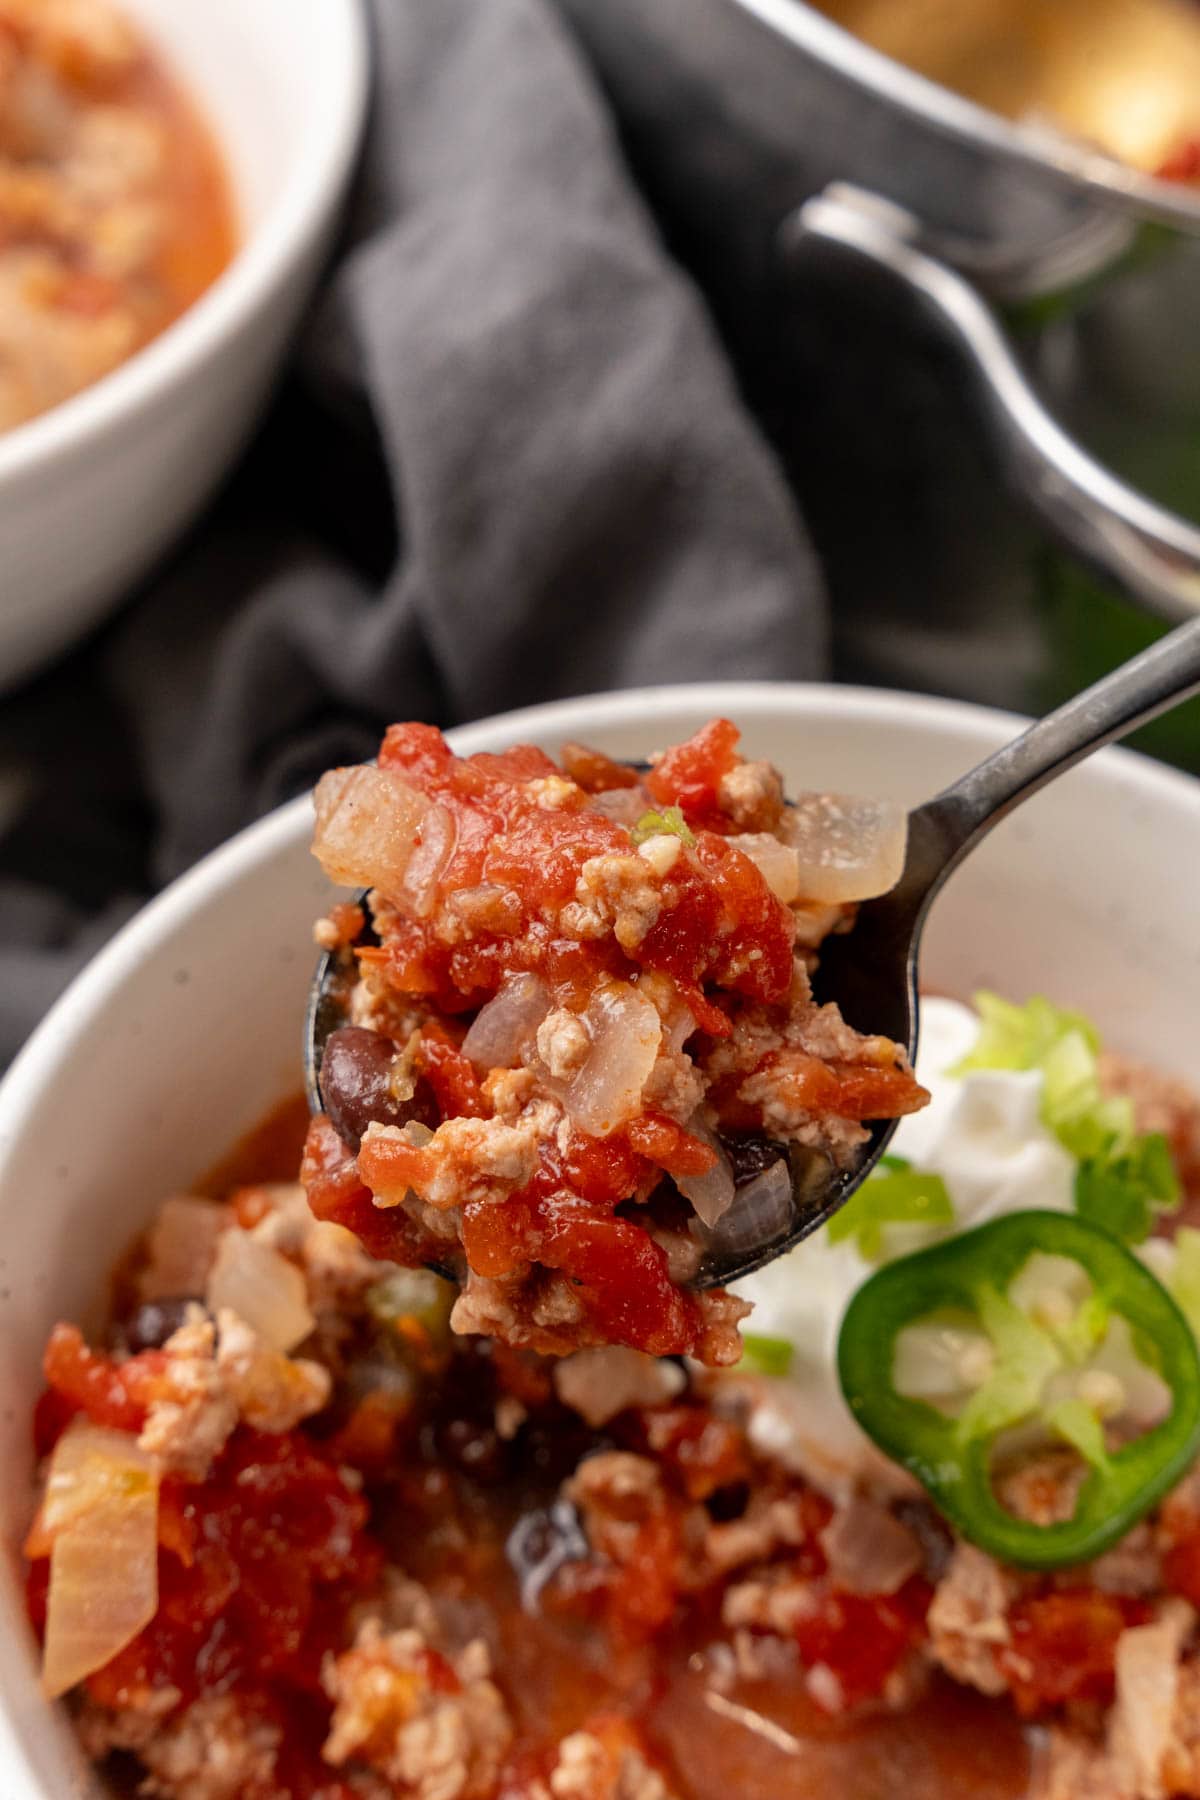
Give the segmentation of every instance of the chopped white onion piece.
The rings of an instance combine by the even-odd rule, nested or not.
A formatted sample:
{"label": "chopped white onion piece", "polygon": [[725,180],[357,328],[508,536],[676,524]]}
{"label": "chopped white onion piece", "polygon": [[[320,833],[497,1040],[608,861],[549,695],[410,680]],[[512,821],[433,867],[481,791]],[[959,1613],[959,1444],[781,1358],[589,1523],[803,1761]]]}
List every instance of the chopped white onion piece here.
{"label": "chopped white onion piece", "polygon": [[595,990],[582,1017],[593,1045],[581,1067],[562,1091],[565,1107],[573,1121],[589,1135],[607,1136],[638,1113],[644,1088],[655,1065],[662,1039],[661,1020],[653,1003],[629,983],[609,981]]}
{"label": "chopped white onion piece", "polygon": [[550,995],[543,981],[535,974],[528,972],[508,976],[494,997],[480,1009],[463,1042],[463,1053],[481,1069],[520,1067],[524,1053],[535,1043],[538,1027],[550,1009]]}
{"label": "chopped white onion piece", "polygon": [[301,1270],[280,1253],[244,1230],[232,1229],[223,1235],[207,1286],[206,1301],[211,1313],[226,1308],[242,1319],[267,1346],[286,1354],[303,1341],[313,1329],[316,1321],[308,1303],[305,1278]]}
{"label": "chopped white onion piece", "polygon": [[147,1262],[138,1277],[139,1296],[145,1301],[203,1295],[221,1235],[229,1228],[229,1209],[212,1200],[178,1194],[164,1201],[147,1238]]}
{"label": "chopped white onion piece", "polygon": [[680,1365],[624,1346],[614,1345],[584,1349],[552,1363],[552,1380],[558,1397],[595,1429],[604,1425],[626,1408],[662,1405],[681,1393],[688,1380]]}
{"label": "chopped white onion piece", "polygon": [[1009,1286],[1008,1297],[1044,1329],[1061,1330],[1067,1327],[1092,1292],[1092,1283],[1080,1264],[1070,1258],[1038,1251],[1030,1255]]}
{"label": "chopped white onion piece", "polygon": [[709,1249],[721,1255],[742,1255],[782,1237],[794,1218],[794,1203],[791,1172],[788,1159],[782,1156],[734,1192],[733,1203],[714,1229],[704,1231],[703,1240]]}
{"label": "chopped white onion piece", "polygon": [[649,808],[651,803],[645,789],[641,785],[602,791],[587,797],[583,810],[602,815],[631,828],[636,826]]}
{"label": "chopped white onion piece", "polygon": [[1184,1600],[1176,1598],[1160,1603],[1157,1616],[1152,1622],[1124,1629],[1117,1638],[1115,1653],[1116,1696],[1108,1730],[1113,1758],[1130,1783],[1129,1791],[1150,1794],[1162,1792],[1162,1763],[1178,1729],[1176,1709],[1184,1647],[1194,1629],[1196,1613]]}
{"label": "chopped white onion piece", "polygon": [[411,916],[422,919],[431,916],[436,901],[438,882],[453,853],[457,839],[457,830],[453,816],[448,809],[433,803],[419,826],[413,851],[408,863],[397,899]]}
{"label": "chopped white onion piece", "polygon": [[903,870],[907,838],[907,817],[903,809],[892,802],[832,794],[804,794],[785,810],[779,828],[780,834],[798,853],[799,894],[806,900],[834,904],[862,901],[886,892],[896,884]]}
{"label": "chopped white onion piece", "polygon": [[735,1184],[732,1166],[728,1156],[716,1135],[698,1113],[689,1120],[687,1128],[690,1134],[701,1139],[716,1151],[718,1160],[711,1170],[699,1175],[673,1177],[675,1185],[690,1203],[705,1226],[714,1227],[730,1208],[735,1198]]}
{"label": "chopped white onion piece", "polygon": [[885,1507],[866,1497],[857,1495],[844,1507],[840,1508],[820,1535],[820,1544],[828,1561],[830,1575],[837,1586],[858,1594],[893,1594],[923,1565],[923,1552],[914,1534]]}
{"label": "chopped white onion piece", "polygon": [[158,1472],[154,1463],[131,1435],[76,1421],[58,1442],[52,1459],[42,1525],[51,1517],[57,1521],[51,1556],[42,1682],[47,1697],[56,1698],[111,1660],[152,1620],[158,1604],[157,1553]]}
{"label": "chopped white onion piece", "polygon": [[330,880],[344,886],[377,888],[398,903],[403,896],[405,879],[418,844],[418,833],[433,809],[432,803],[394,772],[369,763],[330,771],[321,777],[313,794],[316,818],[312,850]]}
{"label": "chopped white onion piece", "polygon": [[801,891],[799,852],[794,845],[782,842],[774,834],[764,832],[734,835],[728,841],[756,865],[770,889],[782,903],[789,905],[800,897]]}
{"label": "chopped white onion piece", "polygon": [[1121,1314],[1113,1314],[1103,1339],[1088,1359],[1086,1372],[1101,1373],[1114,1377],[1120,1384],[1124,1399],[1119,1422],[1141,1432],[1151,1429],[1169,1416],[1172,1404],[1171,1392],[1159,1374],[1139,1356],[1128,1321]]}
{"label": "chopped white onion piece", "polygon": [[988,1379],[994,1368],[995,1354],[990,1338],[980,1329],[970,1326],[964,1314],[964,1322],[925,1320],[903,1328],[896,1337],[892,1375],[896,1391],[907,1398],[922,1400],[945,1409],[956,1410]]}

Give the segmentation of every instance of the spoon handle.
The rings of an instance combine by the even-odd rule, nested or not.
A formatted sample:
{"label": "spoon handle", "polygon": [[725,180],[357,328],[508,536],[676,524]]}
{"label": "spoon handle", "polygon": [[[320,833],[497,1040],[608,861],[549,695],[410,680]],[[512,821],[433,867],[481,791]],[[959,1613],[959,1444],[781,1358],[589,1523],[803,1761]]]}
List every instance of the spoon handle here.
{"label": "spoon handle", "polygon": [[1099,748],[1123,736],[1200,691],[1200,618],[1193,618],[1035,724],[910,815],[910,850],[900,886],[906,908],[923,911],[946,879],[989,830],[1029,796]]}

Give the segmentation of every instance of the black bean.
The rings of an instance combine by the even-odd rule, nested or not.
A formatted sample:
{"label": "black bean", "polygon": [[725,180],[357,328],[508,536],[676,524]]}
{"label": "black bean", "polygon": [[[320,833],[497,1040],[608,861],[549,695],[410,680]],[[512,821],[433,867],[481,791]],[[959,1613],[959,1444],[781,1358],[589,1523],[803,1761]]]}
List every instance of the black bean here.
{"label": "black bean", "polygon": [[174,1333],[184,1324],[188,1308],[193,1305],[203,1305],[203,1300],[194,1295],[161,1299],[143,1303],[122,1326],[120,1335],[130,1351],[134,1353],[149,1349],[161,1348]]}
{"label": "black bean", "polygon": [[743,1516],[749,1503],[750,1487],[745,1481],[722,1486],[708,1496],[705,1502],[706,1509],[713,1520],[719,1523],[728,1522]]}
{"label": "black bean", "polygon": [[721,1133],[720,1140],[730,1159],[736,1185],[740,1186],[748,1182],[776,1161],[788,1154],[786,1145],[761,1135],[753,1134],[726,1135]]}
{"label": "black bean", "polygon": [[393,1039],[368,1029],[349,1026],[334,1031],[326,1041],[320,1071],[320,1086],[323,1103],[341,1139],[356,1153],[369,1122],[400,1126],[414,1119],[434,1127],[439,1121],[427,1086],[420,1082],[411,1100],[397,1100],[391,1086],[399,1048]]}

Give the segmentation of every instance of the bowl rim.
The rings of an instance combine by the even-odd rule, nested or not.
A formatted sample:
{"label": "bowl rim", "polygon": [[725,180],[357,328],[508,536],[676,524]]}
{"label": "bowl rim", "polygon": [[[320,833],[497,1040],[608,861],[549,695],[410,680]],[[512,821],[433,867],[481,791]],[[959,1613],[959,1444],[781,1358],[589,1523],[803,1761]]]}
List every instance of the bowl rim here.
{"label": "bowl rim", "polygon": [[300,151],[274,202],[215,281],[167,328],[113,370],[56,405],[0,435],[0,484],[39,474],[61,454],[86,451],[95,441],[168,391],[191,378],[231,340],[279,286],[336,203],[356,155],[366,111],[370,68],[368,29],[363,0],[321,0],[312,15],[323,23],[323,81],[327,94],[321,131],[304,135]]}
{"label": "bowl rim", "polygon": [[1013,122],[877,50],[803,0],[729,0],[776,35],[821,62],[883,103],[945,136],[967,141],[1058,184],[1081,183],[1092,195],[1135,215],[1173,225],[1192,235],[1200,234],[1200,199],[1184,184],[1169,182],[1129,166],[1099,150]]}
{"label": "bowl rim", "polygon": [[[452,747],[461,754],[492,746],[498,728],[532,738],[580,729],[580,714],[587,714],[585,729],[645,721],[648,725],[677,706],[710,716],[726,714],[750,724],[757,717],[785,709],[801,720],[833,717],[909,728],[917,721],[931,739],[976,734],[982,756],[999,747],[1029,723],[1028,717],[964,701],[894,690],[823,683],[743,682],[684,683],[578,696],[491,715],[447,731]],[[311,797],[304,793],[252,823],[198,861],[137,912],[78,973],[32,1033],[0,1083],[0,1183],[11,1146],[19,1137],[23,1120],[64,1051],[141,964],[223,888],[296,845],[311,828]],[[1112,745],[1091,759],[1142,794],[1157,794],[1194,809],[1200,785],[1194,777],[1133,751]]]}

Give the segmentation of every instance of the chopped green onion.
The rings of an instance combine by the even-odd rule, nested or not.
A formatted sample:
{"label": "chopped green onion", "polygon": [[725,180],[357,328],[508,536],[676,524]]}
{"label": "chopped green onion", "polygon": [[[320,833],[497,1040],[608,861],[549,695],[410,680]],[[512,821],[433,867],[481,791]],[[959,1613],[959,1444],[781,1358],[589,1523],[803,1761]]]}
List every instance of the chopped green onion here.
{"label": "chopped green onion", "polygon": [[1042,1118],[1070,1153],[1080,1159],[1126,1150],[1134,1137],[1133,1105],[1126,1097],[1105,1098],[1100,1088],[1097,1056],[1081,1033],[1072,1030],[1047,1053],[1041,1064],[1043,1075]]}
{"label": "chopped green onion", "polygon": [[671,805],[660,811],[651,810],[644,813],[632,828],[633,843],[639,845],[655,835],[675,835],[688,845],[695,843],[694,835],[688,826],[679,805]]}
{"label": "chopped green onion", "polygon": [[1188,1319],[1194,1331],[1200,1336],[1200,1230],[1190,1227],[1179,1227],[1174,1236],[1175,1263],[1169,1280],[1170,1290],[1180,1308]]}
{"label": "chopped green onion", "polygon": [[1066,1325],[1052,1330],[1052,1335],[1070,1361],[1078,1365],[1083,1364],[1100,1344],[1107,1332],[1110,1321],[1110,1310],[1103,1296],[1094,1291],[1082,1302]]}
{"label": "chopped green onion", "polygon": [[987,1285],[980,1287],[977,1300],[979,1319],[994,1347],[996,1359],[994,1373],[973,1394],[957,1420],[960,1442],[991,1436],[1038,1411],[1047,1380],[1062,1367],[1062,1356],[1048,1333],[1006,1295]]}
{"label": "chopped green onion", "polygon": [[740,1366],[767,1376],[778,1377],[784,1376],[789,1372],[794,1355],[794,1345],[787,1339],[765,1335],[746,1333],[742,1337],[743,1351]]}
{"label": "chopped green onion", "polygon": [[1099,1039],[1094,1027],[1084,1016],[1059,1009],[1043,996],[1035,996],[1022,1005],[1010,1002],[993,993],[980,990],[972,999],[981,1021],[981,1032],[972,1051],[948,1072],[956,1076],[978,1069],[1024,1070],[1041,1067],[1047,1054],[1069,1033],[1079,1033],[1093,1054],[1099,1049]]}
{"label": "chopped green onion", "polygon": [[835,1244],[856,1237],[858,1253],[867,1261],[879,1260],[884,1251],[884,1227],[895,1224],[949,1225],[954,1222],[954,1210],[944,1182],[938,1175],[912,1169],[901,1157],[883,1157],[880,1165],[886,1165],[887,1173],[874,1172],[827,1225],[829,1241]]}
{"label": "chopped green onion", "polygon": [[1150,1234],[1156,1213],[1177,1206],[1180,1196],[1168,1146],[1159,1134],[1137,1135],[1132,1102],[1125,1096],[1105,1096],[1101,1089],[1097,1056],[1100,1038],[1085,1016],[1060,1009],[1040,995],[1020,1006],[983,991],[973,998],[982,1023],[976,1046],[950,1073],[956,1076],[985,1069],[1039,1070],[1043,1075],[1042,1121],[1079,1165],[1074,1190],[1078,1214],[1127,1243],[1140,1243]]}
{"label": "chopped green onion", "polygon": [[1143,1241],[1149,1236],[1157,1212],[1175,1208],[1180,1202],[1180,1188],[1167,1140],[1156,1132],[1135,1139],[1128,1152],[1107,1158],[1100,1154],[1080,1163],[1075,1182],[1075,1206],[1080,1215],[1132,1245]]}
{"label": "chopped green onion", "polygon": [[1108,1468],[1109,1459],[1102,1426],[1095,1414],[1079,1399],[1066,1399],[1047,1409],[1044,1414],[1045,1424],[1075,1449],[1094,1469]]}

